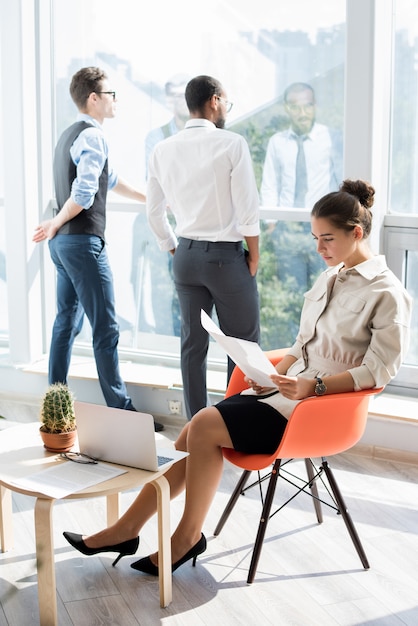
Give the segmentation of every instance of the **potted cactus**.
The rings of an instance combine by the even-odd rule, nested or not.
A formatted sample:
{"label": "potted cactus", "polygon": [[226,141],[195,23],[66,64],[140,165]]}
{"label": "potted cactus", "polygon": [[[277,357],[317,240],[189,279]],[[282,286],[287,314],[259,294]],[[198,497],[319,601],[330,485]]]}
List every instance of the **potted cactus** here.
{"label": "potted cactus", "polygon": [[64,452],[68,451],[73,447],[76,436],[76,421],[74,407],[74,397],[67,385],[60,383],[56,383],[49,386],[43,398],[41,409],[40,420],[42,424],[40,428],[40,433],[46,449],[53,452]]}

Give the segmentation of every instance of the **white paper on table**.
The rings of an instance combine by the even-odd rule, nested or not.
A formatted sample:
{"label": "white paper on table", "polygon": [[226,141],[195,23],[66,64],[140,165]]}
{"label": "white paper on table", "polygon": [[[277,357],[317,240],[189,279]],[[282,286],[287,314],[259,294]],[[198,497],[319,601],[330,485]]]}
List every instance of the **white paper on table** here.
{"label": "white paper on table", "polygon": [[21,488],[44,494],[50,497],[57,499],[63,498],[91,486],[111,479],[128,471],[127,470],[110,466],[104,463],[90,464],[86,464],[78,463],[66,460],[59,464],[38,472],[26,477],[17,478],[10,482]]}
{"label": "white paper on table", "polygon": [[225,351],[234,362],[244,373],[247,376],[260,385],[266,387],[273,387],[275,386],[270,377],[271,374],[277,374],[276,369],[256,342],[240,339],[225,335],[216,325],[203,309],[201,311],[201,324],[210,335]]}

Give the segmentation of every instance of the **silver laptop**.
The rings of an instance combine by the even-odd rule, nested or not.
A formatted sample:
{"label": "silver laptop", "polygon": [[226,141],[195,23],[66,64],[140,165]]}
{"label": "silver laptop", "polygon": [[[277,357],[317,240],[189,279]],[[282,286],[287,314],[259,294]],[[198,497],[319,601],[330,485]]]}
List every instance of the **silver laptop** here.
{"label": "silver laptop", "polygon": [[154,421],[152,415],[143,413],[76,401],[74,405],[75,409],[79,447],[80,453],[86,454],[94,459],[151,471],[159,471],[179,460],[186,457],[188,453],[167,447],[167,438],[154,432]]}

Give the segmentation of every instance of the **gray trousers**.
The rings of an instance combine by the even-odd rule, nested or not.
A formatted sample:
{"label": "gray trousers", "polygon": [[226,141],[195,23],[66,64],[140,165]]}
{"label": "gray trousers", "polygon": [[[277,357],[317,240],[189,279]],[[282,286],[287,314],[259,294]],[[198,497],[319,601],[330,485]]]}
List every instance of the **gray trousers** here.
{"label": "gray trousers", "polygon": [[[227,335],[258,342],[259,338],[259,304],[256,278],[250,275],[242,242],[209,242],[179,238],[179,243],[173,258],[173,276],[179,300],[181,316],[181,364],[184,392],[184,399],[187,418],[190,420],[196,412],[207,405],[206,366],[209,336],[201,325],[200,316],[201,308],[210,316],[215,306],[221,330]],[[235,364],[228,357],[228,381]]]}

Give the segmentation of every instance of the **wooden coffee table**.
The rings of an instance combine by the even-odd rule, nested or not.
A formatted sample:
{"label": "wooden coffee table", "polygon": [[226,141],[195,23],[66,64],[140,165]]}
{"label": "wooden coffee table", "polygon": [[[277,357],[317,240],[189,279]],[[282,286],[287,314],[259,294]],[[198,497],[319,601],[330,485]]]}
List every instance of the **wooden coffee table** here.
{"label": "wooden coffee table", "polygon": [[[35,497],[35,530],[37,563],[43,563],[37,573],[40,622],[43,626],[57,626],[57,605],[53,537],[53,511],[54,499],[37,492],[21,488],[12,483],[15,479],[28,476],[62,462],[56,453],[50,453],[45,450],[39,435],[39,422],[6,428],[0,432],[0,546],[3,553],[13,547],[12,491]],[[126,472],[116,477],[67,496],[62,499],[83,499],[103,496],[107,497],[107,524],[111,526],[119,517],[120,493],[150,483],[155,487],[157,495],[159,568],[160,606],[165,608],[172,600],[171,547],[170,538],[170,495],[169,484],[164,476],[164,472],[152,472],[124,467]]]}

